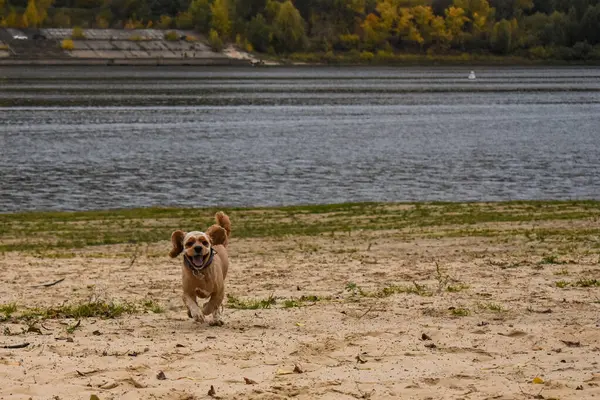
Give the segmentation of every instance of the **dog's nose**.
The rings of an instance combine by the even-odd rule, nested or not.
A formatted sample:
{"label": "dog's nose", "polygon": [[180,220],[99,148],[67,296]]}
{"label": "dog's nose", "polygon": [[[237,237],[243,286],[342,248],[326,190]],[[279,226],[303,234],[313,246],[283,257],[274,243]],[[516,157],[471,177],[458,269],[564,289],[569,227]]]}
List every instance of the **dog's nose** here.
{"label": "dog's nose", "polygon": [[202,246],[195,246],[194,249],[196,253],[201,253],[202,251]]}

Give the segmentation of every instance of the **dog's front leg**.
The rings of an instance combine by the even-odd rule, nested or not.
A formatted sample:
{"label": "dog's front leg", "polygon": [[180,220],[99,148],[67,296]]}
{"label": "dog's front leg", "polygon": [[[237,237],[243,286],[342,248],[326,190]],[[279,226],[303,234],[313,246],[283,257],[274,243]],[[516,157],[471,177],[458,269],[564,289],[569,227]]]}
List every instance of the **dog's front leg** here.
{"label": "dog's front leg", "polygon": [[206,315],[212,314],[213,318],[210,324],[213,325],[220,326],[224,324],[221,318],[221,314],[220,310],[224,297],[224,290],[221,290],[212,294],[210,300],[204,304],[203,309],[203,314]]}
{"label": "dog's front leg", "polygon": [[197,303],[195,291],[191,292],[193,293],[184,292],[183,297],[183,301],[188,310],[188,316],[193,319],[197,322],[204,322],[204,317]]}

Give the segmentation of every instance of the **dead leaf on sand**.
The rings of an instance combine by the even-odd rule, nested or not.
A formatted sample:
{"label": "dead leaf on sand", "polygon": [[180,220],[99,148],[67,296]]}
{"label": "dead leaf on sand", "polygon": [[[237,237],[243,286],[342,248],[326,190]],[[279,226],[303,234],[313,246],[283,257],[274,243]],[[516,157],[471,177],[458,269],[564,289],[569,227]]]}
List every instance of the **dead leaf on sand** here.
{"label": "dead leaf on sand", "polygon": [[498,335],[504,336],[512,338],[518,338],[522,337],[527,336],[527,333],[522,331],[514,330],[512,332],[506,333],[499,332]]}
{"label": "dead leaf on sand", "polygon": [[360,363],[363,364],[367,362],[361,355],[362,354],[358,354],[355,358],[359,364]]}
{"label": "dead leaf on sand", "polygon": [[565,344],[568,347],[580,347],[581,345],[580,341],[574,342],[576,341],[561,340],[561,342]]}
{"label": "dead leaf on sand", "polygon": [[100,389],[106,390],[113,389],[119,386],[119,383],[112,381],[114,382],[109,382],[104,384],[100,386]]}

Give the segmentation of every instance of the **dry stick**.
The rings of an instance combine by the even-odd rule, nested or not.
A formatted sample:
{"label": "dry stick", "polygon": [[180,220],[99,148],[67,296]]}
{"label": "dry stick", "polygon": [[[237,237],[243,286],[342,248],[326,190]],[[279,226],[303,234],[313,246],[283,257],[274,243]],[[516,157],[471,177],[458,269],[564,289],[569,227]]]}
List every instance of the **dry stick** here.
{"label": "dry stick", "polygon": [[30,343],[28,342],[24,343],[15,345],[7,345],[1,346],[2,348],[7,349],[17,349],[24,348],[30,345]]}
{"label": "dry stick", "polygon": [[38,285],[33,286],[34,288],[37,287],[50,287],[55,285],[65,280],[67,278],[63,278],[56,281],[49,283]]}
{"label": "dry stick", "polygon": [[369,309],[360,316],[357,318],[360,319],[363,317],[372,310],[373,306],[372,305]]}

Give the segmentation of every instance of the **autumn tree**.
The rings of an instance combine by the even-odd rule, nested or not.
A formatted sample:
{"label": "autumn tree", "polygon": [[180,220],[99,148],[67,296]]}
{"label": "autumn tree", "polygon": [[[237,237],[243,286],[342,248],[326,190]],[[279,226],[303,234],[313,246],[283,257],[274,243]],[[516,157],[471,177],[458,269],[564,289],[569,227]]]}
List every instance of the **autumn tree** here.
{"label": "autumn tree", "polygon": [[24,28],[31,27],[38,27],[41,21],[38,12],[37,7],[34,0],[29,0],[25,11],[22,17],[22,24]]}
{"label": "autumn tree", "polygon": [[285,52],[292,52],[304,49],[306,40],[304,21],[299,12],[294,6],[291,0],[288,0],[281,4],[273,22],[275,47],[280,51]]}
{"label": "autumn tree", "polygon": [[211,16],[210,19],[210,26],[218,33],[220,38],[225,39],[229,38],[231,31],[231,23],[228,0],[215,0],[210,7]]}
{"label": "autumn tree", "polygon": [[445,20],[448,31],[452,38],[452,43],[456,46],[462,46],[464,36],[463,31],[465,25],[468,20],[464,9],[459,7],[452,6],[446,10],[446,18]]}
{"label": "autumn tree", "polygon": [[385,41],[389,34],[389,30],[383,22],[379,17],[372,13],[366,17],[361,26],[362,32],[362,36],[363,42],[366,48],[372,50],[380,46]]}

